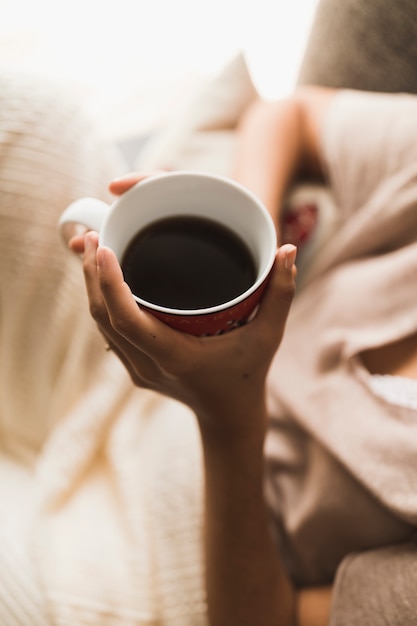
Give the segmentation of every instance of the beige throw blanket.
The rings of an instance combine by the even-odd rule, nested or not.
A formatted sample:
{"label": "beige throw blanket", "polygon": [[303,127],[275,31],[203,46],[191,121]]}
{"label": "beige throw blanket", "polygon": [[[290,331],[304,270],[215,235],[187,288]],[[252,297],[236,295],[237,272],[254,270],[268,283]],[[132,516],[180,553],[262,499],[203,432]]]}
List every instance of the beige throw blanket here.
{"label": "beige throw blanket", "polygon": [[103,144],[90,121],[83,116],[65,91],[31,78],[4,75],[0,77],[0,305],[0,496],[2,504],[0,519],[0,624],[6,626],[103,625],[205,624],[205,604],[200,540],[201,518],[201,473],[199,440],[193,416],[184,406],[135,388],[117,359],[104,351],[104,345],[89,315],[80,262],[65,249],[57,230],[57,219],[65,207],[78,197],[89,195],[105,199],[108,180],[124,171],[124,163]]}

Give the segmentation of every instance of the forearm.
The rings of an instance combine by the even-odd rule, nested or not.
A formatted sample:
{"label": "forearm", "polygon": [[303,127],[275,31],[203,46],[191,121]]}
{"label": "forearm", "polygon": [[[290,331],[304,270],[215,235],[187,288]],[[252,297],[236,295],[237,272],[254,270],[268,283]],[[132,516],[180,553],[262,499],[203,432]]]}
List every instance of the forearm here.
{"label": "forearm", "polygon": [[288,187],[303,167],[304,155],[304,143],[302,117],[302,109],[297,100],[292,98],[272,103],[258,101],[252,105],[243,115],[238,128],[238,142],[234,172],[234,177],[251,190],[261,199],[278,225],[280,208]]}
{"label": "forearm", "polygon": [[278,102],[265,102],[260,100],[251,105],[243,115],[238,126],[238,141],[234,171],[234,177],[250,189],[263,201],[278,227],[281,208],[289,188],[298,176],[324,180],[321,155],[321,125],[327,110],[336,93],[333,89],[314,87],[306,87],[297,90],[292,96]]}
{"label": "forearm", "polygon": [[329,626],[332,587],[326,587],[295,590],[281,560],[271,533],[270,522],[264,498],[264,438],[267,422],[267,414],[263,400],[255,400],[252,404],[238,405],[238,421],[246,425],[244,431],[238,430],[227,431],[221,426],[226,420],[221,414],[221,406],[217,415],[217,420],[207,419],[207,415],[200,416],[199,422],[203,448],[205,471],[205,535],[206,579],[210,626],[318,626]]}
{"label": "forearm", "polygon": [[271,535],[263,494],[263,436],[259,432],[229,441],[217,433],[203,428],[202,433],[205,466],[206,490],[205,544],[207,575],[207,586],[210,626],[290,626],[294,625],[295,595],[288,578],[278,559]]}
{"label": "forearm", "polygon": [[206,509],[205,539],[206,573],[210,626],[329,626],[332,587],[324,587],[295,591],[285,570],[280,562],[276,547],[272,539],[262,490],[262,453],[259,446],[258,453],[254,454],[253,445],[238,444],[231,450],[227,445],[219,446],[206,435],[204,446],[206,485],[205,505]]}

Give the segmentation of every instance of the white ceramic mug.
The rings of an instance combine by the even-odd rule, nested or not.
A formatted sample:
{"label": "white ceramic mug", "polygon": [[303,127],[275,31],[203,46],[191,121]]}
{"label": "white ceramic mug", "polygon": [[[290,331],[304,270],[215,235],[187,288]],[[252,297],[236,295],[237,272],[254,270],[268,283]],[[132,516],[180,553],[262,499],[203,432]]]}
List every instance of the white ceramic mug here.
{"label": "white ceramic mug", "polygon": [[142,299],[139,294],[132,294],[138,304],[170,326],[182,331],[197,335],[210,335],[223,333],[245,323],[253,314],[265,289],[274,262],[277,242],[274,224],[267,210],[256,196],[239,184],[228,178],[197,171],[178,171],[154,175],[135,185],[110,205],[93,198],[83,198],[71,204],[64,212],[58,222],[61,230],[69,223],[78,223],[98,232],[100,245],[112,248],[121,264],[125,252],[133,237],[145,227],[158,220],[178,215],[204,217],[218,222],[235,232],[247,245],[255,263],[256,277],[250,287],[243,293],[229,301],[202,309],[185,310],[161,306]]}

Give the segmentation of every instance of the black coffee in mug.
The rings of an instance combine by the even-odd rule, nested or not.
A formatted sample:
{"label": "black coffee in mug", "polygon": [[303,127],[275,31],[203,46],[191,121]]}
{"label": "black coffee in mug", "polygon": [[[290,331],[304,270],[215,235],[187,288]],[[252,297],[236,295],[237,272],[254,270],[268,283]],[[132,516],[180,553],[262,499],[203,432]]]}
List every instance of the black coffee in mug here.
{"label": "black coffee in mug", "polygon": [[121,264],[125,279],[134,295],[148,302],[165,307],[186,310],[192,310],[210,307],[225,303],[244,293],[255,282],[257,273],[252,255],[247,246],[232,230],[217,222],[204,217],[186,216],[177,216],[160,219],[152,223],[139,232],[128,245]]}

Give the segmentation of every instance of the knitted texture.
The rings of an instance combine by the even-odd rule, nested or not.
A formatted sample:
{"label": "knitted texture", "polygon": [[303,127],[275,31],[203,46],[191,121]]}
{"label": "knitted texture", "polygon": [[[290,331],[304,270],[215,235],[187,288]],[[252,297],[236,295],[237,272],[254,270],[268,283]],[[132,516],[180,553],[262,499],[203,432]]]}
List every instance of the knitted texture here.
{"label": "knitted texture", "polygon": [[48,83],[40,85],[35,79],[11,78],[3,75],[0,79],[0,299],[1,307],[0,330],[0,429],[2,444],[28,455],[39,451],[50,429],[65,413],[82,391],[88,387],[101,352],[99,337],[86,313],[87,302],[78,260],[68,253],[58,238],[56,223],[59,215],[71,201],[82,195],[89,194],[108,198],[106,191],[108,180],[116,170],[112,159],[94,137],[91,125],[80,113],[69,98]]}
{"label": "knitted texture", "polygon": [[[134,625],[201,626],[206,623],[201,543],[202,481],[200,445],[194,417],[186,407],[147,391],[135,389],[115,355],[103,351],[104,342],[90,317],[80,261],[64,247],[56,227],[60,213],[74,200],[87,195],[108,201],[107,184],[125,168],[119,157],[102,142],[90,119],[81,113],[65,90],[26,76],[1,75],[0,82],[0,478],[2,505],[0,528],[8,527],[7,535],[0,535],[0,624],[7,626],[81,625],[120,626]],[[27,517],[25,525],[13,522]],[[25,480],[18,478],[24,467]]]}
{"label": "knitted texture", "polygon": [[1,549],[0,554],[0,623],[5,626],[45,626],[49,624],[42,595],[30,562],[22,556],[13,544],[1,533],[0,538]]}

